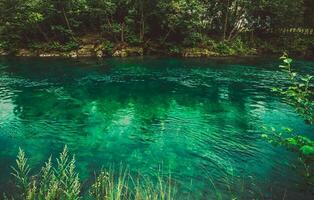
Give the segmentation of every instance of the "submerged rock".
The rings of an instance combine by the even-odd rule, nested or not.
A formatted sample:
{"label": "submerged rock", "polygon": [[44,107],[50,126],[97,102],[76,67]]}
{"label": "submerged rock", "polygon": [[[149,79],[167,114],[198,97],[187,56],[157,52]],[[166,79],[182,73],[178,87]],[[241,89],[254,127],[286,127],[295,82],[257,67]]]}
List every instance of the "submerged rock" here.
{"label": "submerged rock", "polygon": [[97,50],[96,53],[96,57],[100,58],[103,57],[103,51],[101,50]]}
{"label": "submerged rock", "polygon": [[[68,57],[72,58],[85,57],[97,57],[101,58],[105,56],[123,57],[132,56],[143,56],[144,52],[143,47],[131,47],[126,43],[118,43],[114,48],[114,44],[109,41],[102,41],[99,39],[94,39],[91,37],[87,38],[83,38],[80,42],[82,43],[77,47],[68,51],[63,51],[61,47],[60,50],[49,50],[49,48],[39,48],[34,51],[24,48],[16,50],[18,51],[14,54],[17,56],[28,56],[51,57]],[[0,55],[7,55],[1,49],[0,50]]]}
{"label": "submerged rock", "polygon": [[79,49],[77,51],[77,57],[90,57],[95,55],[94,48],[95,48],[94,44],[88,44],[84,45],[81,45]]}
{"label": "submerged rock", "polygon": [[9,55],[9,52],[6,51],[2,49],[0,49],[0,56],[4,56]]}
{"label": "submerged rock", "polygon": [[16,54],[18,56],[23,56],[27,57],[31,56],[35,56],[37,55],[33,52],[27,49],[19,49]]}
{"label": "submerged rock", "polygon": [[141,47],[127,47],[122,49],[116,50],[115,50],[113,54],[111,55],[115,57],[119,57],[136,56],[143,56],[143,48]]}
{"label": "submerged rock", "polygon": [[43,53],[39,54],[39,57],[59,57],[62,55],[59,53]]}
{"label": "submerged rock", "polygon": [[94,50],[96,57],[100,58],[104,56],[105,55],[104,51],[104,47],[101,43],[100,45],[96,45],[94,48]]}
{"label": "submerged rock", "polygon": [[127,51],[128,56],[143,56],[143,48],[141,47],[128,47],[130,48],[126,48],[126,53]]}
{"label": "submerged rock", "polygon": [[[103,57],[103,53],[102,49],[99,48],[92,44],[88,44],[84,45],[81,45],[79,49],[77,50],[73,50],[69,52],[41,52],[37,54],[40,57],[68,57],[72,58],[85,57],[95,57],[95,56],[99,57]],[[26,54],[23,50],[23,53],[17,54],[19,56],[26,56],[29,54]]]}
{"label": "submerged rock", "polygon": [[68,53],[67,56],[68,57],[73,58],[77,58],[78,56],[76,51],[72,51]]}
{"label": "submerged rock", "polygon": [[114,57],[127,57],[128,55],[126,51],[124,50],[126,49],[121,49],[123,50],[117,50],[111,55]]}
{"label": "submerged rock", "polygon": [[218,53],[211,51],[207,49],[199,48],[187,48],[182,51],[182,56],[185,57],[203,57],[216,56],[220,55]]}

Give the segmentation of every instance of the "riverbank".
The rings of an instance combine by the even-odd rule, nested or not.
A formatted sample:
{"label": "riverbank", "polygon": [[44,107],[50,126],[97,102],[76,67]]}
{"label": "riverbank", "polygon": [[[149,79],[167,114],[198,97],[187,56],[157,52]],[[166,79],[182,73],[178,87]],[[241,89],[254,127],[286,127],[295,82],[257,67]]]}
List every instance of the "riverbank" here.
{"label": "riverbank", "polygon": [[300,57],[314,58],[314,53],[311,45],[303,45],[302,48],[298,45],[290,45],[291,49],[280,45],[281,42],[275,43],[271,41],[265,41],[257,37],[253,42],[243,42],[247,40],[239,38],[231,41],[224,41],[209,39],[205,42],[199,44],[189,45],[180,45],[173,43],[161,43],[153,42],[139,43],[113,42],[94,34],[88,34],[63,43],[55,41],[49,42],[34,42],[28,43],[20,47],[5,48],[0,46],[0,55],[4,56],[7,55],[25,57],[64,57],[73,58],[96,57],[100,58],[107,57],[124,57],[149,55],[158,56],[169,56],[184,57],[188,58],[193,57],[217,57],[240,56],[252,56],[275,55],[279,55],[284,51],[288,52],[292,55]]}

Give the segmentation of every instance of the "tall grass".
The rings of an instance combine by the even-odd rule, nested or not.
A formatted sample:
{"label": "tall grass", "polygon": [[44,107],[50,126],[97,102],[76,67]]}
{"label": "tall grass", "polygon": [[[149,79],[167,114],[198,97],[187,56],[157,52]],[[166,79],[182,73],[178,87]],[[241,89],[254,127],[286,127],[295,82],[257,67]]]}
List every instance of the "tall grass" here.
{"label": "tall grass", "polygon": [[[16,161],[12,174],[15,179],[15,188],[8,193],[4,194],[1,199],[9,200],[13,199],[18,200],[77,200],[81,199],[94,200],[162,200],[203,199],[205,198],[223,200],[221,199],[238,199],[238,195],[245,197],[250,196],[256,199],[264,199],[262,191],[254,184],[254,179],[250,184],[243,180],[238,182],[237,177],[233,173],[226,175],[225,179],[218,186],[214,181],[210,175],[205,171],[204,176],[207,187],[211,190],[212,194],[193,194],[189,192],[184,196],[181,194],[177,193],[177,188],[170,175],[166,179],[158,173],[156,180],[149,179],[142,176],[131,176],[128,170],[121,167],[117,172],[111,168],[107,170],[101,170],[94,180],[89,186],[83,187],[79,178],[78,174],[75,169],[75,156],[70,157],[66,146],[53,163],[51,156],[41,169],[39,173],[32,175],[32,171],[29,166],[28,161],[23,150],[19,149]],[[250,191],[251,193],[247,194],[249,188],[257,191]],[[224,192],[221,194],[221,187],[225,187]]]}
{"label": "tall grass", "polygon": [[69,157],[66,145],[65,147],[56,160],[56,165],[53,166],[51,156],[41,169],[39,173],[33,176],[30,176],[30,168],[28,164],[28,161],[23,150],[19,149],[18,155],[16,161],[16,166],[12,167],[15,180],[16,190],[16,194],[8,194],[4,195],[5,199],[38,200],[76,200],[80,199],[101,200],[170,200],[175,199],[176,191],[171,180],[171,177],[165,180],[159,175],[156,182],[143,178],[134,178],[129,174],[127,170],[120,169],[118,176],[115,176],[114,170],[102,170],[96,178],[93,184],[89,187],[88,192],[82,191],[81,183],[75,169],[75,157]]}

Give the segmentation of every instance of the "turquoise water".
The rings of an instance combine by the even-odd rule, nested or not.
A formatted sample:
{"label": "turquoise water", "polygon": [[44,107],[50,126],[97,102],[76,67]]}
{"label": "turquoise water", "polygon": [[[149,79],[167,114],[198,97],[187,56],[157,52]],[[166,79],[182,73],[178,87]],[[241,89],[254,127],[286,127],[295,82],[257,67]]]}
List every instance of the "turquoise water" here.
{"label": "turquoise water", "polygon": [[[131,173],[139,173],[152,177],[161,169],[166,175],[169,171],[178,184],[180,195],[187,197],[188,193],[191,198],[216,199],[219,192],[224,200],[233,195],[243,199],[261,198],[270,199],[313,199],[314,189],[305,185],[301,174],[302,168],[295,154],[269,144],[262,140],[263,126],[281,128],[288,127],[307,135],[314,133],[314,128],[308,125],[296,114],[295,110],[269,91],[272,86],[284,86],[287,82],[286,76],[277,69],[279,62],[275,59],[252,58],[238,59],[195,59],[147,58],[107,59],[102,60],[90,59],[82,60],[18,58],[0,58],[0,192],[10,189],[9,175],[19,147],[25,150],[33,169],[38,169],[50,155],[56,156],[66,144],[76,156],[77,166],[83,181],[88,182],[101,167],[117,166],[121,164],[128,167]],[[301,61],[296,63],[300,72],[314,74],[314,62]]]}

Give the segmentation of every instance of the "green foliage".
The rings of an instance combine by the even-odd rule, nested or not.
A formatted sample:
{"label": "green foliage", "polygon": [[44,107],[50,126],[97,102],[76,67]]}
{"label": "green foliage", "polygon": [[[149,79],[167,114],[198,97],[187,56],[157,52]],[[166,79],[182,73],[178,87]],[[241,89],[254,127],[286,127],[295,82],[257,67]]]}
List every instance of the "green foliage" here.
{"label": "green foliage", "polygon": [[20,194],[14,194],[18,198],[29,200],[33,200],[37,199],[42,200],[50,200],[61,199],[76,200],[80,198],[80,183],[78,177],[78,175],[75,171],[75,161],[74,156],[71,160],[68,155],[67,147],[66,146],[60,156],[57,160],[57,168],[53,167],[51,161],[51,157],[47,161],[39,174],[35,176],[37,179],[30,179],[29,176],[30,169],[25,156],[25,154],[20,148],[16,163],[18,167],[13,168],[14,172],[13,174],[15,178],[17,186],[20,188]]}
{"label": "green foliage", "polygon": [[172,55],[176,56],[180,54],[182,50],[182,47],[178,45],[168,44],[169,46],[167,48],[169,52],[170,55]]}
{"label": "green foliage", "polygon": [[250,53],[250,48],[239,38],[234,39],[236,40],[230,41],[222,41],[215,45],[214,47],[214,51],[215,51],[222,55],[245,55]]}
{"label": "green foliage", "polygon": [[[80,181],[78,175],[75,171],[75,157],[69,157],[66,145],[62,152],[56,160],[56,166],[54,167],[50,157],[39,173],[30,178],[30,169],[24,151],[20,149],[17,158],[16,163],[17,167],[13,168],[16,185],[19,189],[19,193],[10,194],[9,192],[3,196],[7,199],[38,200],[76,200],[84,198],[98,200],[127,200],[131,199],[136,200],[173,200],[176,192],[172,185],[170,176],[168,180],[164,180],[160,175],[157,182],[150,181],[142,177],[142,179],[134,179],[127,173],[128,171],[121,168],[118,177],[114,177],[115,172],[111,170],[107,171],[102,170],[89,189],[87,194],[83,194]],[[9,199],[8,195],[12,195]]]}
{"label": "green foliage", "polygon": [[72,40],[64,44],[62,44],[59,42],[53,41],[55,42],[43,43],[33,43],[29,45],[29,48],[33,51],[41,50],[44,51],[54,51],[67,52],[78,49],[79,47],[79,43],[75,41]]}
{"label": "green foliage", "polygon": [[60,155],[59,159],[57,159],[57,168],[54,170],[56,175],[56,179],[58,180],[59,186],[62,191],[61,197],[63,195],[62,199],[68,199],[75,200],[79,199],[80,188],[80,184],[79,180],[78,175],[75,171],[75,160],[74,155],[71,161],[68,156],[68,151],[66,145],[63,151]]}
{"label": "green foliage", "polygon": [[2,41],[0,43],[0,50],[3,50],[8,49],[8,42]]}
{"label": "green foliage", "polygon": [[[61,1],[49,0],[42,1],[32,0],[1,0],[0,5],[0,43],[7,44],[6,48],[12,49],[17,48],[24,48],[34,43],[47,43],[52,44],[57,43],[61,45],[52,45],[52,49],[68,50],[76,48],[71,43],[84,34],[93,33],[98,33],[107,40],[114,43],[128,43],[136,46],[145,45],[149,42],[159,43],[161,48],[168,42],[175,46],[209,48],[214,47],[223,55],[248,54],[248,44],[237,38],[249,31],[260,32],[272,28],[280,28],[285,26],[302,27],[311,23],[305,15],[313,15],[308,11],[313,10],[313,4],[308,0],[304,1],[282,0],[257,0],[253,2],[248,0],[230,0],[226,1],[210,0],[165,0],[161,1],[153,0],[149,1],[139,0],[65,0]],[[313,38],[306,39],[301,35],[296,35],[291,36],[281,35],[277,41],[277,35],[274,40],[263,45],[255,45],[266,50],[276,51],[283,48],[292,52],[313,52]],[[209,37],[223,42],[213,42]]]}
{"label": "green foliage", "polygon": [[216,49],[215,47],[216,51],[222,55],[232,55],[236,54],[236,50],[229,45],[228,43],[224,42],[219,42],[216,47]]}
{"label": "green foliage", "polygon": [[275,36],[268,35],[270,36],[264,39],[259,38],[255,38],[254,45],[257,48],[262,52],[265,53],[273,53],[277,54],[282,53],[283,48],[285,51],[295,55],[308,56],[313,55],[314,53],[314,39],[313,35],[306,35],[294,33],[295,34],[279,35],[273,35]]}
{"label": "green foliage", "polygon": [[62,51],[67,52],[73,50],[75,50],[79,48],[79,43],[73,40],[70,41],[63,45],[62,50]]}
{"label": "green foliage", "polygon": [[298,134],[295,134],[292,129],[288,128],[286,128],[280,131],[273,128],[269,129],[269,128],[264,127],[264,131],[267,133],[261,135],[261,137],[268,141],[270,143],[276,145],[284,146],[290,150],[298,152],[300,156],[310,158],[314,158],[314,141],[309,138],[305,136],[302,136]]}
{"label": "green foliage", "polygon": [[207,36],[203,34],[197,32],[193,32],[187,36],[184,40],[183,42],[183,46],[188,47],[192,47],[207,48],[213,50],[215,50],[215,47],[216,49],[219,42],[220,41],[215,41],[214,39]]}
{"label": "green foliage", "polygon": [[303,155],[309,156],[310,155],[314,155],[314,146],[312,141],[311,145],[312,144],[311,146],[307,145],[302,146],[300,149],[300,151],[301,151]]}
{"label": "green foliage", "polygon": [[125,200],[129,199],[140,200],[169,200],[174,199],[175,195],[175,191],[173,187],[171,187],[171,179],[164,180],[159,176],[157,183],[152,183],[151,181],[145,180],[141,183],[138,179],[135,183],[131,176],[127,176],[127,171],[120,170],[119,178],[115,179],[112,171],[106,172],[102,171],[96,179],[94,184],[91,187],[89,193],[92,198],[96,200]]}
{"label": "green foliage", "polygon": [[101,50],[102,50],[103,53],[107,55],[112,55],[114,47],[114,44],[111,42],[107,40],[103,40],[100,46],[96,49],[95,49],[96,51]]}
{"label": "green foliage", "polygon": [[311,88],[313,86],[311,82],[314,76],[308,75],[301,75],[296,72],[292,67],[292,59],[287,56],[289,55],[285,54],[280,58],[284,64],[279,66],[284,73],[286,73],[290,80],[290,85],[286,88],[273,88],[273,90],[283,96],[288,103],[294,106],[299,114],[310,124],[314,124],[314,101],[313,103],[314,94]]}
{"label": "green foliage", "polygon": [[38,191],[38,199],[45,199],[50,200],[54,199],[57,195],[59,186],[54,170],[52,166],[51,160],[51,156],[46,163],[44,167],[42,167],[40,174],[40,179]]}
{"label": "green foliage", "polygon": [[[285,53],[279,58],[282,60],[283,64],[279,66],[284,73],[286,73],[290,81],[290,86],[283,88],[273,88],[272,90],[277,93],[281,95],[290,105],[294,106],[299,114],[310,124],[314,124],[314,105],[312,100],[313,98],[313,92],[310,88],[312,87],[311,82],[313,76],[307,75],[303,76],[298,74],[292,67],[293,60]],[[289,128],[285,128],[283,131],[279,131],[274,128],[268,129],[264,128],[266,133],[262,134],[261,137],[270,143],[276,145],[282,146],[292,151],[298,152],[300,157],[300,161],[303,163],[305,171],[305,176],[308,178],[307,183],[312,184],[314,183],[314,175],[312,172],[313,163],[314,159],[314,140],[310,139],[310,138],[300,134],[296,134],[293,130]]]}
{"label": "green foliage", "polygon": [[[291,83],[287,88],[272,88],[273,91],[280,94],[287,102],[295,107],[297,111],[308,123],[313,124],[314,122],[314,116],[313,109],[314,105],[312,100],[314,91],[310,90],[311,84],[311,79],[314,77],[309,75],[302,76],[296,73],[292,67],[293,60],[285,53],[280,58],[283,62],[283,64],[279,66],[284,73],[286,73]],[[297,150],[302,156],[314,156],[314,141],[307,137],[296,134],[293,133],[292,129],[285,128],[286,134],[277,131],[273,128],[268,134],[262,134],[262,137],[266,139],[271,143],[282,145],[287,147],[291,149]]]}
{"label": "green foliage", "polygon": [[302,164],[304,168],[304,173],[302,173],[305,178],[305,182],[309,185],[313,185],[314,181],[313,165],[314,161],[314,140],[311,139],[305,136],[300,135],[295,133],[292,129],[288,128],[286,128],[282,130],[277,130],[274,128],[269,129],[269,128],[264,127],[264,129],[265,133],[261,135],[262,138],[270,143],[274,145],[285,147],[288,150],[295,152],[297,152],[299,156],[299,160]]}
{"label": "green foliage", "polygon": [[26,192],[30,186],[29,175],[30,169],[28,164],[27,163],[27,158],[25,157],[25,153],[20,148],[18,154],[16,161],[16,168],[12,167],[13,171],[15,171],[11,174],[15,177],[17,186],[21,191],[23,191],[22,195],[25,196],[28,194]]}

